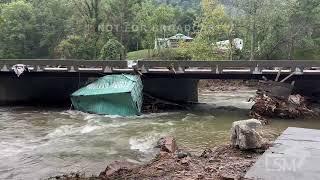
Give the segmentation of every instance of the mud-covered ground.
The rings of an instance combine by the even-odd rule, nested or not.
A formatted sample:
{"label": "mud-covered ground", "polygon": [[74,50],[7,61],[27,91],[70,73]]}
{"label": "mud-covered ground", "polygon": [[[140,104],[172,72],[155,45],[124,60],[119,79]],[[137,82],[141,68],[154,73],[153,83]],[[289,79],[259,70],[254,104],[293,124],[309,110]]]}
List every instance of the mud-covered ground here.
{"label": "mud-covered ground", "polygon": [[257,90],[258,86],[258,81],[252,80],[248,81],[244,80],[200,80],[199,83],[198,88],[199,86],[199,91],[214,91],[218,92],[225,91],[246,90]]}
{"label": "mud-covered ground", "polygon": [[86,177],[82,175],[73,174],[73,175],[58,176],[51,179],[81,179],[85,180],[90,179],[133,179],[145,179],[164,180],[185,179],[183,180],[192,179],[244,179],[245,174],[263,152],[263,150],[249,151],[241,151],[228,145],[222,145],[211,150],[205,150],[200,157],[193,155],[182,158],[179,158],[176,154],[161,152],[149,163],[142,165],[133,165],[128,168],[121,168],[113,173],[108,175],[103,171],[100,176]]}

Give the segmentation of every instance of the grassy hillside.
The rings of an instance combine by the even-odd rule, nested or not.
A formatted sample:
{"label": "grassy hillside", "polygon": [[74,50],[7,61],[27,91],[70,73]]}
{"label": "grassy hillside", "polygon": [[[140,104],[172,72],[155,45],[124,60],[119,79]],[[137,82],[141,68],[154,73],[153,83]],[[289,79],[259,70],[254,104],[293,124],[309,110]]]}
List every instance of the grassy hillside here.
{"label": "grassy hillside", "polygon": [[[142,50],[130,52],[127,54],[127,58],[128,60],[132,60],[145,59],[149,57],[148,53],[148,49],[143,49],[145,50]],[[150,54],[151,52],[153,50],[150,50]]]}

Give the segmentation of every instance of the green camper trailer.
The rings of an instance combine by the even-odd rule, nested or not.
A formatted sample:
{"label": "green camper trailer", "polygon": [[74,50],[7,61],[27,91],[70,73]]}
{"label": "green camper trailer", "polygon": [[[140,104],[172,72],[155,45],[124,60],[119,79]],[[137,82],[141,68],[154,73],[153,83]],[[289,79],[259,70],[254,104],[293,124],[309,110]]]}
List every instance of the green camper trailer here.
{"label": "green camper trailer", "polygon": [[123,74],[121,75],[113,75],[105,76],[90,84],[78,90],[71,95],[71,100],[74,107],[77,110],[85,112],[106,115],[114,115],[127,116],[140,115],[142,106],[142,93],[143,87],[142,82],[139,76],[133,75],[127,75]]}

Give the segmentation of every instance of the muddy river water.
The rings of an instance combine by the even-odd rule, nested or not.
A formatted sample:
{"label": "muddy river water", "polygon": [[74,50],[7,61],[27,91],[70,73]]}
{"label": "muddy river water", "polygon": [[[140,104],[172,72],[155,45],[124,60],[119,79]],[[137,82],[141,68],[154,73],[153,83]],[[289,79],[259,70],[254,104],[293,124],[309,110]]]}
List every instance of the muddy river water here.
{"label": "muddy river water", "polygon": [[[180,146],[193,152],[198,153],[205,148],[210,148],[229,141],[229,132],[232,122],[237,120],[248,119],[248,113],[253,103],[247,102],[250,97],[254,96],[254,91],[211,93],[207,92],[201,93],[200,98],[201,104],[195,106],[186,111],[151,114],[127,118],[116,116],[102,116],[83,113],[62,108],[5,107],[0,107],[0,179],[43,179],[53,176],[73,172],[84,172],[88,175],[97,174],[103,170],[107,164],[114,160],[125,160],[140,163],[150,160],[155,155],[154,144],[160,137],[170,135],[175,136]],[[293,127],[320,128],[320,120],[315,119],[301,120],[275,120],[265,128],[273,135],[276,136],[289,126]]]}

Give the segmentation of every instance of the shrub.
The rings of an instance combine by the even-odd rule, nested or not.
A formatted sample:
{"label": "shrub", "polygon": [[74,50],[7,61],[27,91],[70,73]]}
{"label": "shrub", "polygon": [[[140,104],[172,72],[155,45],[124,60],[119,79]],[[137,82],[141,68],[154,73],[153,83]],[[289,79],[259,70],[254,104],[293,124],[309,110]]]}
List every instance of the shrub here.
{"label": "shrub", "polygon": [[117,59],[121,60],[125,58],[125,49],[123,45],[118,41],[113,39],[111,39],[103,46],[100,52],[100,59],[106,60],[104,59],[113,60],[117,60]]}

